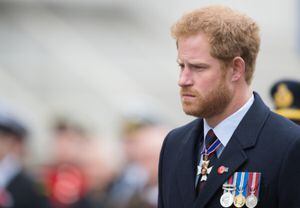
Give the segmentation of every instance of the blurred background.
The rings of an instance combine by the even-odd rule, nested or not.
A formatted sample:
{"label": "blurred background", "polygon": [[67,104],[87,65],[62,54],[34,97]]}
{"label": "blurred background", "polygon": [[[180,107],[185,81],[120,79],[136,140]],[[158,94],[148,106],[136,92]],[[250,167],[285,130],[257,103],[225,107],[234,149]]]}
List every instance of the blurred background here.
{"label": "blurred background", "polygon": [[[170,26],[186,11],[206,5],[220,3],[244,12],[256,20],[260,26],[262,39],[253,86],[272,109],[273,106],[269,91],[275,81],[286,78],[300,80],[300,0],[281,1],[239,0],[191,0],[187,1],[171,0],[29,0],[0,0],[0,111],[6,113],[22,122],[28,131],[26,143],[27,155],[22,157],[28,170],[46,186],[46,196],[52,198],[52,207],[65,207],[61,204],[71,204],[86,193],[97,208],[104,201],[118,201],[119,205],[108,203],[102,207],[121,207],[129,201],[139,201],[135,191],[156,185],[156,173],[157,157],[162,141],[168,130],[193,119],[185,115],[181,109],[177,86],[178,70],[176,59],[177,54],[174,40],[170,36]],[[79,180],[77,192],[70,196],[64,195],[74,189],[74,182],[64,185],[63,196],[55,196],[54,187],[58,176],[61,172]],[[146,194],[150,201],[156,201],[156,192],[149,188]],[[140,181],[133,180],[129,176],[139,174]],[[129,186],[133,186],[132,193],[128,194]],[[121,190],[125,187],[128,197]],[[75,205],[84,208],[91,205]]]}

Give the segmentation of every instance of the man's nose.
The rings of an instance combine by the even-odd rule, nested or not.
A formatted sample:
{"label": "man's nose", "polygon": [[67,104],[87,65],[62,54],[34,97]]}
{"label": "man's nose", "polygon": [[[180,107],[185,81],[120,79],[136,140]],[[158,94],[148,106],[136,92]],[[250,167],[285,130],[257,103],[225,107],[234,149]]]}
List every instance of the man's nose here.
{"label": "man's nose", "polygon": [[179,76],[178,84],[180,87],[184,87],[191,86],[193,84],[192,73],[188,68],[184,68],[184,70],[183,68]]}

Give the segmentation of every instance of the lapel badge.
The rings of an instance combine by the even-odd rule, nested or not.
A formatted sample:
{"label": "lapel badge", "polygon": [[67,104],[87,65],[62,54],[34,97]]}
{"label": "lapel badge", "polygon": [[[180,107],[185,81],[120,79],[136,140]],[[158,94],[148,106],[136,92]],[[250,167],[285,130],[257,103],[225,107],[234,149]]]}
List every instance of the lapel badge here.
{"label": "lapel badge", "polygon": [[218,174],[220,175],[224,173],[224,172],[228,172],[228,167],[226,167],[222,165],[223,166],[220,166],[217,170]]}

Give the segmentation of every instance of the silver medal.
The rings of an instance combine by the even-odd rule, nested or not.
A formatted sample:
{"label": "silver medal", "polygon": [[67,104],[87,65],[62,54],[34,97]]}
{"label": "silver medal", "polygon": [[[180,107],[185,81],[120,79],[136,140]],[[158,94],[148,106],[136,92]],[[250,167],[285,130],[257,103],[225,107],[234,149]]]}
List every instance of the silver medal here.
{"label": "silver medal", "polygon": [[253,174],[253,178],[250,189],[250,194],[246,199],[246,203],[245,203],[248,208],[254,208],[258,203],[258,199],[255,195],[256,189],[255,191],[256,187],[256,184],[257,174],[255,171]]}
{"label": "silver medal", "polygon": [[258,201],[256,196],[252,193],[251,192],[251,196],[250,194],[246,199],[246,206],[249,208],[253,208],[257,205]]}
{"label": "silver medal", "polygon": [[223,193],[223,194],[220,199],[220,203],[222,206],[223,207],[229,207],[233,204],[234,200],[234,197],[232,193],[230,192],[227,192]]}

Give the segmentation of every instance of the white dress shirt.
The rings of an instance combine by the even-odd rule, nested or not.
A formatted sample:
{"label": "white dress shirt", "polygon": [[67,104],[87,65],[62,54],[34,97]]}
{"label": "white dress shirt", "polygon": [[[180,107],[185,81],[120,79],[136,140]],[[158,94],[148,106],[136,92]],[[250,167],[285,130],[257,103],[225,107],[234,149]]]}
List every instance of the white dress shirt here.
{"label": "white dress shirt", "polygon": [[0,190],[3,189],[5,189],[7,186],[11,181],[21,170],[21,166],[20,162],[16,159],[14,155],[7,155],[1,160],[0,161]]}

